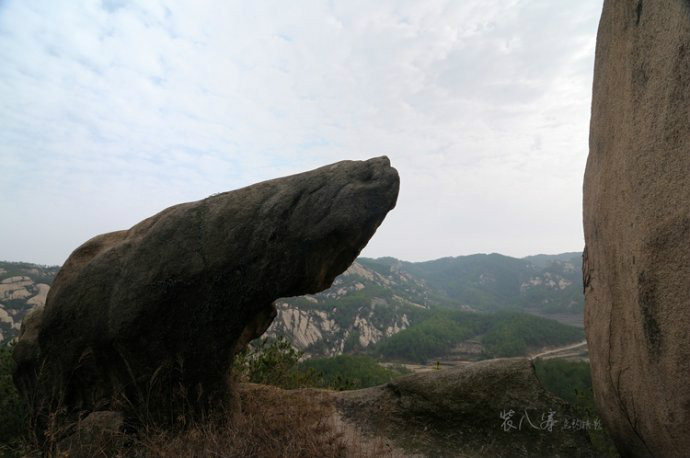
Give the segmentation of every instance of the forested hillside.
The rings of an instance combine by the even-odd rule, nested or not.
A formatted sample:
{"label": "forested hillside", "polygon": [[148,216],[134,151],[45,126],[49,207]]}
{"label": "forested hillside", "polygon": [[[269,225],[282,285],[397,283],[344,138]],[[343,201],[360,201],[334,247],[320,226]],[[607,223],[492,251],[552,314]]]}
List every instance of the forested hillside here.
{"label": "forested hillside", "polygon": [[585,336],[581,329],[559,323],[555,321],[515,311],[504,311],[489,313],[477,313],[445,310],[433,313],[430,317],[389,338],[382,341],[372,349],[373,353],[387,360],[426,362],[430,359],[455,355],[462,355],[463,359],[478,359],[524,355],[530,350],[548,346],[557,346],[582,340]]}

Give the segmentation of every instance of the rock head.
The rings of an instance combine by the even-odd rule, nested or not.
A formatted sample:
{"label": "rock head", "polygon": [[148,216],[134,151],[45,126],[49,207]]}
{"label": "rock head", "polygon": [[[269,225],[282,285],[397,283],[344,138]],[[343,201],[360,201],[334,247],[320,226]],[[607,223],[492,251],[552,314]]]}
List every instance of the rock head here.
{"label": "rock head", "polygon": [[400,178],[385,156],[365,161],[343,161],[308,172],[263,182],[194,202],[172,206],[126,230],[100,235],[76,248],[57,275],[43,308],[28,316],[13,355],[17,364],[14,381],[34,404],[34,416],[59,407],[70,413],[114,408],[118,399],[132,406],[145,403],[152,413],[168,412],[179,393],[194,411],[228,399],[227,380],[234,354],[250,340],[261,335],[275,318],[274,299],[313,293],[329,288],[333,280],[353,262],[396,202]]}
{"label": "rock head", "polygon": [[585,291],[585,325],[591,363],[595,398],[598,409],[623,457],[681,457],[690,454],[690,390],[687,383],[690,366],[690,2],[681,0],[652,0],[618,1],[606,0],[604,4],[598,32],[595,60],[589,154],[584,181],[584,230],[586,246],[583,267]]}

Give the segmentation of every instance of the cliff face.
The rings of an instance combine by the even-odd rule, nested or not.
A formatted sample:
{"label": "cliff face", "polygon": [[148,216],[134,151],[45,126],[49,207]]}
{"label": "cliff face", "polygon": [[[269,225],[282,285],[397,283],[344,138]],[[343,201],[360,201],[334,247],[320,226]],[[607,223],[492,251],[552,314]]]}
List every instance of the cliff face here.
{"label": "cliff face", "polygon": [[690,104],[690,4],[686,1],[639,0],[634,2],[605,1],[598,32],[595,62],[589,156],[584,181],[584,229],[586,245],[583,270],[585,290],[585,320],[596,402],[623,456],[686,456],[690,447],[690,392],[687,388],[687,374],[690,357]]}
{"label": "cliff face", "polygon": [[411,275],[398,271],[378,272],[356,261],[342,274],[335,279],[332,287],[318,294],[280,300],[276,302],[277,316],[267,333],[270,337],[285,336],[293,345],[310,356],[333,356],[355,350],[360,351],[410,326],[419,312],[430,307],[433,293],[423,281]]}
{"label": "cliff face", "polygon": [[27,313],[34,308],[43,306],[52,281],[60,267],[54,266],[43,266],[34,264],[18,262],[0,262],[0,342],[9,341],[18,334],[22,320]]}

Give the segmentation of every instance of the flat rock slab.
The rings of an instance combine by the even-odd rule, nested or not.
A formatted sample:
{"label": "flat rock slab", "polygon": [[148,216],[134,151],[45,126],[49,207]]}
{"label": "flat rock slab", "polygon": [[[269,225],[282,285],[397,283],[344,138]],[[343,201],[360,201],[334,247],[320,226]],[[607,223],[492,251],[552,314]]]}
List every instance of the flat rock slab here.
{"label": "flat rock slab", "polygon": [[478,362],[466,366],[404,376],[385,385],[361,390],[338,392],[333,394],[343,422],[357,429],[364,436],[385,438],[408,456],[481,457],[595,457],[586,431],[568,426],[579,420],[587,421],[578,417],[566,402],[546,392],[537,378],[530,360],[523,358],[510,358]]}

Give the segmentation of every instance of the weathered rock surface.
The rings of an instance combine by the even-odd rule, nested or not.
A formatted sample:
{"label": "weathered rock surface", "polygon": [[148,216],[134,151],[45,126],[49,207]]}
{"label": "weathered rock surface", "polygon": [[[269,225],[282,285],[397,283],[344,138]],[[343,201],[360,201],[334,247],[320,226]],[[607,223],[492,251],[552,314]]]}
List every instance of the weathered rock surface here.
{"label": "weathered rock surface", "polygon": [[[467,366],[416,374],[400,378],[385,385],[354,391],[333,393],[338,413],[344,423],[366,437],[383,438],[392,443],[407,456],[484,457],[595,457],[586,432],[569,427],[577,417],[568,404],[545,391],[536,376],[531,362],[523,357],[478,362]],[[554,422],[548,422],[550,411]]]}
{"label": "weathered rock surface", "polygon": [[679,0],[607,1],[604,5],[598,32],[594,73],[590,147],[584,183],[584,229],[586,245],[583,273],[586,298],[585,321],[596,401],[602,416],[623,456],[648,457],[681,457],[690,454],[690,391],[687,386],[690,360],[690,2]]}
{"label": "weathered rock surface", "polygon": [[58,402],[69,411],[89,411],[111,407],[114,399],[125,396],[130,406],[144,403],[155,412],[169,411],[179,388],[195,409],[227,398],[226,380],[234,353],[251,339],[262,334],[275,317],[274,299],[322,291],[353,262],[397,200],[399,177],[385,156],[365,161],[344,161],[301,174],[267,181],[199,201],[172,206],[126,230],[96,236],[75,250],[59,272],[49,292],[43,312],[37,310],[25,324],[13,355],[17,364],[15,380],[22,391],[43,403],[49,397],[48,410]]}

